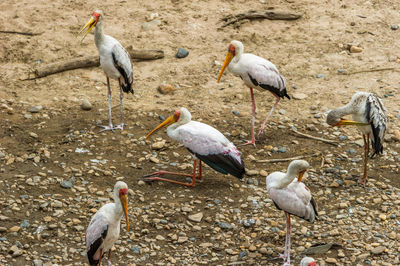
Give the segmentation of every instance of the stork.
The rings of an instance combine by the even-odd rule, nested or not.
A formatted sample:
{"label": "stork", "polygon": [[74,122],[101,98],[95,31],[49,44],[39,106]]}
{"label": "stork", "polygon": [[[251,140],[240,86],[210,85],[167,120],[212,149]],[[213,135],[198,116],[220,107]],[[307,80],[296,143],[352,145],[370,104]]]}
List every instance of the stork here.
{"label": "stork", "polygon": [[86,232],[86,246],[87,254],[90,265],[101,265],[101,260],[104,254],[108,251],[108,265],[111,265],[111,249],[114,243],[118,240],[120,233],[120,222],[123,215],[125,214],[127,231],[129,231],[129,221],[127,209],[128,199],[128,188],[127,184],[119,180],[115,185],[113,191],[114,203],[109,203],[101,207],[92,218]]}
{"label": "stork", "polygon": [[287,97],[290,100],[290,96],[287,94],[286,87],[286,80],[279,72],[276,66],[268,60],[250,53],[244,53],[244,46],[240,41],[234,40],[229,44],[228,51],[218,77],[217,82],[219,82],[223,73],[226,68],[236,76],[239,76],[250,89],[252,104],[252,123],[251,140],[244,144],[251,144],[255,145],[254,127],[256,106],[253,92],[253,88],[263,91],[267,90],[275,96],[276,100],[273,106],[268,114],[259,131],[257,136],[261,135],[270,116],[277,105],[281,98]]}
{"label": "stork", "polygon": [[291,224],[290,219],[291,215],[297,216],[311,223],[313,223],[318,215],[317,209],[317,205],[308,188],[305,184],[301,182],[304,174],[309,167],[308,161],[300,160],[294,160],[289,165],[286,173],[280,172],[274,172],[266,177],[266,187],[270,197],[278,209],[285,211],[286,223],[286,232],[284,253],[280,257],[284,259],[284,265],[290,265],[290,244]]}
{"label": "stork", "polygon": [[[110,36],[104,34],[103,27],[104,16],[102,10],[97,10],[92,13],[91,18],[81,30],[79,33],[82,33],[86,28],[87,30],[82,39],[82,42],[94,26],[95,28],[95,35],[94,40],[100,56],[100,64],[106,76],[108,92],[109,118],[109,124],[105,126],[99,126],[104,128],[99,132],[106,130],[114,130],[118,129],[123,130],[124,125],[123,118],[123,92],[128,93],[135,93],[132,87],[133,79],[133,75],[131,59],[129,54],[117,40]],[[113,125],[111,111],[111,99],[110,78],[113,79],[118,80],[120,88],[120,124],[116,126]]]}
{"label": "stork", "polygon": [[[327,116],[327,124],[333,126],[356,125],[362,133],[364,144],[364,167],[363,176],[359,178],[359,182],[364,185],[367,179],[367,165],[369,153],[370,143],[371,140],[373,151],[371,158],[372,158],[377,154],[382,154],[384,137],[387,126],[387,118],[385,113],[386,111],[381,99],[376,95],[372,93],[362,92],[356,92],[352,97],[348,104],[342,107],[337,108],[329,112]],[[352,114],[353,120],[347,120],[342,118],[343,116]]]}
{"label": "stork", "polygon": [[[240,153],[233,143],[228,140],[223,134],[216,129],[206,124],[191,120],[191,114],[186,108],[182,107],[175,112],[175,114],[169,117],[146,136],[146,140],[154,133],[162,128],[167,127],[167,135],[172,139],[183,144],[194,157],[193,164],[193,173],[190,174],[160,171],[144,176],[146,181],[160,180],[179,184],[187,186],[195,186],[196,179],[201,179],[202,175],[202,167],[201,162],[205,163],[215,170],[223,174],[230,174],[242,180],[245,169]],[[186,176],[192,178],[192,183],[186,183],[160,177],[164,175],[171,175]],[[198,173],[195,172],[198,159]]]}

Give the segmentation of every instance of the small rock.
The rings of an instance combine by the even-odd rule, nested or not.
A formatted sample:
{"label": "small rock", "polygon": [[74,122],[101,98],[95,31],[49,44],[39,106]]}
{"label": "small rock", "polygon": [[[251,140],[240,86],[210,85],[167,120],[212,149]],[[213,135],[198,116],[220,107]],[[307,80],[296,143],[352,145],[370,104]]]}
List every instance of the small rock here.
{"label": "small rock", "polygon": [[184,48],[178,48],[178,50],[176,56],[178,58],[185,58],[187,55],[188,57],[189,51]]}
{"label": "small rock", "polygon": [[29,135],[30,136],[33,138],[38,138],[38,135],[36,133],[32,132],[30,132]]}
{"label": "small rock", "polygon": [[334,258],[328,258],[325,260],[327,263],[336,264],[337,262],[338,261]]}
{"label": "small rock", "polygon": [[162,235],[158,235],[157,234],[156,239],[160,241],[164,241],[165,239]]}
{"label": "small rock", "polygon": [[31,113],[37,113],[39,112],[44,108],[40,105],[36,106],[34,106],[30,107],[28,111]]}
{"label": "small rock", "polygon": [[392,25],[391,28],[393,30],[398,30],[400,26],[398,25]]}
{"label": "small rock", "polygon": [[61,183],[61,187],[69,189],[70,187],[71,189],[73,185],[71,181],[67,180],[63,180]]}
{"label": "small rock", "polygon": [[174,92],[175,90],[176,89],[172,86],[168,84],[162,84],[156,89],[162,94],[170,94]]}
{"label": "small rock", "polygon": [[86,110],[87,111],[92,109],[92,104],[88,101],[90,100],[84,99],[83,99],[81,103],[81,108],[82,110]]}
{"label": "small rock", "polygon": [[158,164],[160,161],[160,160],[155,157],[150,157],[149,160],[154,163]]}
{"label": "small rock", "polygon": [[316,78],[323,78],[326,76],[323,74],[318,74],[317,73]]}
{"label": "small rock", "polygon": [[307,98],[307,95],[303,93],[293,93],[292,95],[293,99],[298,100],[303,100]]}
{"label": "small rock", "polygon": [[37,259],[33,260],[33,262],[34,266],[43,266],[43,261],[39,259]]}
{"label": "small rock", "polygon": [[387,218],[388,217],[384,214],[380,214],[379,217],[382,221],[385,221]]}
{"label": "small rock", "polygon": [[14,226],[8,229],[10,230],[8,231],[13,232],[17,232],[21,229],[20,228],[19,226]]}
{"label": "small rock", "polygon": [[157,19],[154,19],[154,20],[147,22],[143,23],[141,26],[142,30],[146,31],[159,25],[161,25],[161,20]]}
{"label": "small rock", "polygon": [[180,243],[184,243],[188,241],[188,237],[184,236],[180,236],[180,238],[179,236],[177,242]]}
{"label": "small rock", "polygon": [[277,147],[278,150],[277,151],[282,153],[286,153],[288,151],[287,148],[280,146]]}
{"label": "small rock", "polygon": [[251,176],[258,175],[259,173],[259,171],[257,170],[246,170],[246,175]]}
{"label": "small rock", "polygon": [[383,246],[378,246],[374,248],[371,250],[372,253],[376,255],[380,254],[384,252],[386,248]]}
{"label": "small rock", "polygon": [[23,220],[20,225],[20,228],[24,229],[29,227],[30,225],[29,221],[27,220]]}
{"label": "small rock", "polygon": [[220,222],[219,221],[218,226],[222,229],[230,230],[234,228],[233,227],[231,224],[224,222]]}
{"label": "small rock", "polygon": [[201,212],[191,215],[188,216],[188,219],[195,222],[201,222],[201,221],[203,217],[203,213]]}
{"label": "small rock", "polygon": [[357,46],[351,45],[349,49],[350,53],[360,53],[364,50],[362,48]]}
{"label": "small rock", "polygon": [[157,150],[161,149],[165,146],[166,140],[163,140],[152,144],[152,149]]}

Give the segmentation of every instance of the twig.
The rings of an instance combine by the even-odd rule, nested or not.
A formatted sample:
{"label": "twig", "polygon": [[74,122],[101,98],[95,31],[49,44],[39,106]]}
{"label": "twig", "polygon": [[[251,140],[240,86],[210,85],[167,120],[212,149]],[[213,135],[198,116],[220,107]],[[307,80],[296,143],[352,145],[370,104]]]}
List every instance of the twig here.
{"label": "twig", "polygon": [[265,11],[261,10],[251,10],[246,13],[242,13],[235,15],[229,15],[221,19],[221,21],[225,21],[225,22],[220,28],[220,29],[232,24],[236,23],[241,20],[247,19],[251,20],[258,19],[281,20],[295,20],[301,17],[301,15],[300,14],[292,13],[281,11],[273,11],[269,10]]}
{"label": "twig", "polygon": [[[70,70],[81,68],[94,67],[100,65],[99,56],[91,56],[81,57],[70,59],[64,61],[52,63],[42,66],[41,66],[34,70],[34,77],[27,79],[30,80],[40,78],[53,74],[65,71]],[[141,60],[150,60],[159,59],[164,57],[164,52],[161,50],[139,50],[133,49],[130,45],[127,49],[132,59]]]}
{"label": "twig", "polygon": [[338,142],[333,140],[329,140],[322,138],[318,137],[314,137],[314,136],[303,133],[300,132],[296,130],[292,130],[292,132],[304,137],[320,141],[333,145],[337,146],[338,144]]}
{"label": "twig", "polygon": [[276,159],[272,159],[256,160],[257,163],[270,163],[285,162],[299,159],[303,159],[304,158],[317,156],[319,153],[320,152],[309,155],[304,155],[298,156],[287,158]]}
{"label": "twig", "polygon": [[11,34],[17,34],[31,36],[41,35],[43,33],[38,33],[24,32],[14,31],[10,31],[0,30],[0,33]]}
{"label": "twig", "polygon": [[371,69],[361,70],[350,72],[344,72],[340,74],[346,75],[350,75],[362,73],[372,72],[387,71],[391,70],[395,70],[397,68],[391,67],[387,68],[379,68]]}

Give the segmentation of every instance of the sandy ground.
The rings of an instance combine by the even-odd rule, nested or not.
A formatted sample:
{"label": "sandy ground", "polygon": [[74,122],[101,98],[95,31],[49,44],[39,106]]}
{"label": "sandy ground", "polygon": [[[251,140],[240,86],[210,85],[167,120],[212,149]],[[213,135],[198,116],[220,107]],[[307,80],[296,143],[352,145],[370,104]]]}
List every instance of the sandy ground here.
{"label": "sandy ground", "polygon": [[[383,98],[389,119],[385,156],[374,161],[371,174],[376,180],[387,183],[399,194],[399,169],[396,154],[400,148],[393,135],[399,130],[400,58],[400,30],[390,28],[400,23],[398,16],[400,1],[178,1],[101,1],[24,1],[5,0],[0,3],[0,29],[41,33],[36,36],[0,33],[0,66],[1,128],[0,149],[6,156],[0,159],[2,180],[0,184],[2,201],[1,214],[9,217],[4,226],[10,228],[26,219],[26,211],[35,208],[29,219],[33,225],[50,214],[36,206],[38,202],[24,202],[20,210],[8,210],[7,197],[15,200],[25,193],[35,199],[40,199],[46,189],[62,198],[74,197],[72,190],[61,189],[57,177],[65,179],[71,169],[78,169],[90,185],[103,192],[112,187],[117,177],[124,177],[130,187],[136,192],[137,178],[157,168],[145,154],[151,154],[150,142],[141,144],[139,139],[160,122],[158,115],[167,116],[181,106],[187,107],[196,119],[211,124],[224,133],[229,133],[232,141],[239,145],[250,131],[251,104],[249,91],[238,78],[227,72],[223,76],[220,84],[216,80],[229,43],[233,38],[242,41],[246,51],[267,58],[277,66],[288,82],[288,94],[293,96],[305,94],[305,99],[281,100],[256,150],[250,146],[240,147],[248,169],[271,172],[285,169],[287,164],[260,164],[250,160],[249,154],[259,159],[295,156],[299,154],[310,154],[315,151],[332,154],[344,153],[351,141],[359,140],[360,136],[356,129],[328,129],[324,121],[327,110],[346,103],[356,90],[374,92]],[[135,95],[125,96],[125,109],[128,126],[124,132],[97,134],[96,123],[107,121],[106,80],[101,68],[80,69],[61,73],[38,79],[26,80],[37,66],[75,57],[98,54],[91,33],[82,44],[76,34],[94,9],[102,9],[105,14],[105,32],[119,40],[124,47],[130,45],[138,49],[162,49],[166,56],[161,60],[134,62]],[[49,247],[35,238],[20,239],[25,233],[15,235],[7,231],[0,234],[8,238],[7,243],[0,244],[2,263],[23,264],[40,257],[45,262],[66,263],[63,246],[82,250],[85,232],[70,232],[59,238],[63,247]],[[199,210],[204,210],[207,197],[233,198],[234,202],[224,201],[226,208],[233,208],[242,196],[252,195],[237,180],[210,177],[190,191],[178,187],[161,184],[137,189],[147,200],[155,200],[148,196],[156,188],[159,196],[170,193],[189,197],[193,194],[200,199]],[[222,17],[253,9],[264,10],[270,8],[301,13],[303,18],[294,21],[264,20],[250,21],[220,29]],[[340,134],[349,136],[348,142],[340,147],[297,137],[287,131],[290,125],[295,125],[301,130],[313,135],[332,139]],[[108,159],[113,173],[109,180],[101,171],[99,175],[90,175],[86,162],[94,156]],[[260,125],[275,100],[271,94],[256,92],[257,112],[256,127]],[[345,257],[338,257],[336,253],[316,256],[323,265],[328,257],[336,258],[338,264],[365,263],[365,257],[352,259],[351,251],[345,251]],[[123,263],[160,263],[166,248],[162,247],[160,253],[144,262],[126,258],[129,249],[115,255]],[[24,180],[42,171],[51,179],[45,185],[28,187]],[[398,248],[391,251],[388,246],[385,257],[366,258],[371,262],[398,263]],[[86,142],[96,146],[96,151],[92,157],[74,153],[75,148]],[[15,240],[27,245],[24,256],[14,258],[8,253]],[[155,238],[155,228],[146,223],[142,228],[140,213],[135,213],[137,233],[146,227]],[[146,18],[153,13],[158,13],[161,24],[143,28]],[[163,82],[177,88],[173,94],[161,95],[156,89]],[[258,232],[257,241],[283,245],[283,238],[270,238]],[[361,162],[355,164],[349,161],[339,163],[344,168],[357,175]],[[91,208],[81,203],[78,217],[86,228],[89,218],[83,214]],[[186,150],[169,142],[164,156],[171,157],[175,147],[184,155]],[[183,59],[174,58],[178,47],[188,48],[190,55]],[[81,99],[87,99],[94,105],[90,112],[80,110]],[[87,261],[78,250],[73,257],[66,257],[69,263]],[[269,147],[288,146],[288,153],[268,153]],[[54,218],[61,224],[63,219],[74,219],[74,213],[66,211],[65,215]],[[314,168],[320,167],[323,156],[309,158]],[[113,106],[118,104],[117,82],[113,81]],[[249,264],[266,263],[264,255],[250,259]],[[327,199],[321,201],[327,211],[337,207]],[[362,53],[349,53],[348,45],[362,47]],[[37,114],[30,114],[27,109],[39,105],[44,109]],[[150,203],[134,200],[131,205],[140,209]],[[310,181],[310,189],[325,189],[319,182]],[[393,228],[399,237],[400,231],[394,220],[384,228]],[[228,255],[211,264],[227,264],[231,259]],[[182,198],[169,198],[165,204],[181,204]],[[259,190],[265,185],[265,178],[260,174],[253,177],[260,181]],[[352,188],[355,196],[368,194],[360,188]],[[206,234],[199,232],[195,236],[212,242]],[[38,163],[32,162],[31,154],[42,156]],[[179,164],[190,163],[190,158],[186,158],[176,159]],[[347,187],[341,186],[335,191],[346,193]],[[342,243],[340,236],[333,235],[333,241]],[[362,149],[353,145],[359,158]],[[40,138],[33,139],[29,132],[35,132]],[[44,156],[44,150],[50,151],[51,157]],[[9,189],[15,183],[23,187]],[[192,261],[188,264],[200,264],[202,261]],[[282,221],[283,213],[275,213]],[[26,234],[33,233],[35,228],[27,230]],[[140,234],[133,238],[141,242]],[[157,137],[168,138],[161,132]],[[374,242],[366,237],[364,243]],[[383,71],[370,71],[383,68],[388,69]],[[47,255],[42,257],[34,251]]]}

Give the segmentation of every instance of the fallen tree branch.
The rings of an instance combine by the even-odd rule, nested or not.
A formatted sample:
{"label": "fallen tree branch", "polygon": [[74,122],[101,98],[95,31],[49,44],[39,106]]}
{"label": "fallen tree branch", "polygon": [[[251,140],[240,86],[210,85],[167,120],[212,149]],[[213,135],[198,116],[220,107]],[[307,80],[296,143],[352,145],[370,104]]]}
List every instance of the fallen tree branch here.
{"label": "fallen tree branch", "polygon": [[346,75],[350,75],[362,73],[372,72],[387,71],[391,70],[395,70],[397,68],[391,67],[387,68],[375,68],[371,69],[361,70],[350,72],[344,72],[340,74]]}
{"label": "fallen tree branch", "polygon": [[220,28],[220,29],[232,24],[236,23],[241,20],[247,19],[251,20],[258,19],[281,20],[295,20],[300,18],[301,14],[285,12],[286,11],[273,11],[269,10],[265,11],[259,10],[251,10],[247,12],[234,15],[228,15],[220,20],[225,22]]}
{"label": "fallen tree branch", "polygon": [[[64,61],[51,63],[37,68],[34,71],[34,77],[27,79],[35,79],[44,77],[61,72],[80,68],[95,67],[100,65],[99,56],[91,56],[81,57],[70,59]],[[159,59],[164,57],[164,52],[161,50],[141,50],[133,49],[130,45],[127,50],[133,60],[150,60]]]}
{"label": "fallen tree branch", "polygon": [[338,145],[338,142],[333,140],[329,140],[322,138],[318,137],[314,137],[314,136],[299,132],[300,131],[294,130],[292,130],[290,131],[301,136],[312,139],[320,141],[336,146]]}
{"label": "fallen tree branch", "polygon": [[36,33],[26,32],[12,31],[0,30],[0,33],[11,34],[17,34],[21,35],[34,36],[40,35],[43,33]]}
{"label": "fallen tree branch", "polygon": [[270,163],[285,162],[295,160],[302,159],[304,158],[317,156],[319,153],[320,152],[309,155],[304,155],[287,158],[273,159],[256,160],[256,163]]}

